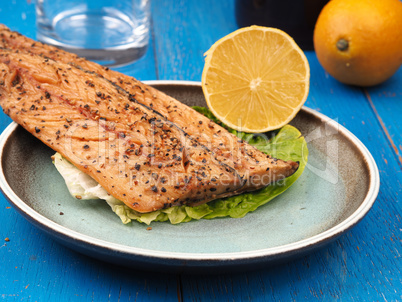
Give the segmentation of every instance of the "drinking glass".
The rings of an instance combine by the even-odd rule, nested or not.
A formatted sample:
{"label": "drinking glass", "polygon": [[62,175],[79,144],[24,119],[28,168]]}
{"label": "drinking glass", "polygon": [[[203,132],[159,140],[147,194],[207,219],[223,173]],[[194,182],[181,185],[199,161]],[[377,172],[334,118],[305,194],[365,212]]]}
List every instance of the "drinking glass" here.
{"label": "drinking glass", "polygon": [[150,0],[36,0],[37,38],[42,42],[53,45],[104,65],[111,66],[122,65],[137,60],[145,54],[148,45],[150,26]]}

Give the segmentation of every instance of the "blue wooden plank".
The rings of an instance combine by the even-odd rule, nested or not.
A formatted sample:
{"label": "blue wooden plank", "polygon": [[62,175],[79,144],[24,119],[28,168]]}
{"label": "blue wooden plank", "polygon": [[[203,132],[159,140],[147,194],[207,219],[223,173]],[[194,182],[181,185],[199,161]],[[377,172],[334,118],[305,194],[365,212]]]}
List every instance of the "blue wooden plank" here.
{"label": "blue wooden plank", "polygon": [[187,277],[183,278],[183,290],[184,300],[206,301],[223,299],[241,301],[247,301],[253,299],[271,301],[292,301],[307,300],[332,301],[336,300],[347,301],[373,301],[377,300],[396,301],[401,300],[401,262],[400,257],[401,243],[399,238],[401,206],[397,205],[401,179],[399,169],[386,169],[385,157],[390,165],[396,163],[386,137],[378,128],[378,120],[360,89],[344,86],[326,76],[317,63],[314,54],[310,53],[308,55],[312,69],[312,90],[310,94],[308,104],[337,119],[356,134],[372,152],[378,163],[383,181],[379,197],[373,209],[363,221],[351,231],[329,246],[303,258],[267,269],[246,274],[240,274],[196,277],[192,279]]}
{"label": "blue wooden plank", "polygon": [[[157,275],[114,266],[79,254],[55,242],[30,224],[13,209],[3,196],[0,196],[0,300],[9,301],[171,301],[177,301],[177,277],[173,275]],[[0,20],[10,28],[35,39],[35,24],[34,5],[24,0],[17,1],[2,1],[0,8]],[[135,63],[115,69],[143,80],[156,78],[156,73],[153,46],[153,40],[151,39],[150,47],[144,58]],[[4,129],[12,120],[0,112],[0,132]]]}
{"label": "blue wooden plank", "polygon": [[[368,216],[351,231],[329,246],[295,261],[255,272],[213,276],[182,276],[181,281],[184,301],[243,300],[301,301],[309,299],[316,300],[367,301],[380,300],[395,301],[402,300],[401,245],[400,237],[401,221],[401,175],[395,151],[381,125],[382,120],[396,147],[400,148],[399,100],[401,72],[387,84],[368,90],[371,104],[363,90],[343,85],[335,81],[322,70],[313,53],[307,53],[312,69],[311,90],[307,105],[332,117],[356,134],[371,151],[379,166],[382,182],[379,198]],[[176,276],[168,276],[125,270],[121,273],[115,267],[72,252],[51,240],[30,225],[12,209],[8,209],[4,198],[0,198],[0,239],[10,237],[10,242],[0,242],[0,265],[2,272],[0,279],[0,297],[6,300],[43,300],[80,301],[177,300]],[[138,72],[129,66],[118,69],[142,79],[158,78],[171,79],[200,80],[203,63],[203,54],[215,40],[236,29],[233,13],[233,1],[193,1],[183,2],[160,1],[154,6],[155,40],[153,51],[158,57],[157,73],[150,71],[155,65],[149,57],[137,63]],[[0,19],[12,28],[34,38],[32,6],[23,1],[10,1],[0,6]],[[0,119],[2,128],[10,121],[2,117]],[[14,13],[13,18],[9,18],[10,11]]]}
{"label": "blue wooden plank", "polygon": [[204,54],[215,41],[233,31],[237,28],[235,23],[234,14],[234,1],[212,1],[182,0],[180,1],[158,1],[158,4],[154,6],[153,16],[156,42],[155,52],[158,59],[158,67],[159,79],[200,81],[202,71],[204,64]]}
{"label": "blue wooden plank", "polygon": [[379,196],[372,210],[355,228],[327,247],[300,259],[270,268],[246,274],[237,274],[190,278],[183,278],[183,294],[185,300],[197,296],[196,301],[218,300],[223,299],[241,301],[251,300],[282,301],[316,300],[323,301],[398,301],[402,299],[402,263],[400,254],[402,247],[400,239],[401,223],[401,212],[402,174],[386,136],[380,129],[379,122],[362,89],[343,85],[328,76],[318,63],[314,53],[307,53],[311,68],[311,89],[307,105],[317,109],[341,123],[354,133],[368,147],[378,164],[382,181]]}
{"label": "blue wooden plank", "polygon": [[[261,288],[283,289],[275,296],[279,300],[293,300],[295,296],[290,289],[299,294],[299,297],[311,297],[330,299],[340,298],[347,301],[350,297],[369,300],[382,298],[397,299],[402,298],[395,290],[395,283],[399,286],[401,273],[397,261],[400,241],[394,240],[396,227],[400,221],[401,209],[385,203],[389,200],[396,201],[396,195],[392,192],[382,189],[378,201],[368,216],[356,228],[326,249],[282,267],[278,276],[278,268],[245,275],[222,276],[205,278],[184,278],[183,283],[184,299],[193,299],[198,296],[200,300],[226,297],[230,300],[246,292],[244,283],[252,287],[250,295],[245,296],[246,301],[254,295],[264,295],[264,291],[253,287],[258,280],[264,284]],[[401,178],[397,170],[387,171],[384,161],[395,163],[387,138],[379,129],[379,122],[366,98],[363,89],[343,85],[333,79],[323,71],[313,53],[307,53],[312,68],[311,91],[306,105],[314,108],[332,117],[356,134],[368,147],[379,164],[384,186],[400,188]],[[169,4],[161,5],[160,12],[177,10],[179,14],[174,14],[169,18],[160,18],[155,27],[169,42],[157,45],[157,52],[163,52],[168,54],[162,62],[158,55],[160,78],[199,80],[201,75],[203,63],[202,54],[217,39],[235,29],[234,22],[226,25],[228,13],[223,13],[224,18],[215,17],[212,23],[203,23],[202,30],[205,38],[200,37],[197,42],[182,44],[182,38],[188,36],[186,30],[194,34],[194,29],[198,29],[199,15],[206,16],[210,15],[210,7],[214,7],[214,12],[227,9],[226,4],[212,3],[204,1],[200,10],[189,10],[184,6]],[[176,27],[181,22],[173,20],[179,15],[185,19],[186,28]],[[302,276],[298,278],[287,272],[286,267]],[[167,36],[173,27],[177,32],[168,40]],[[311,266],[316,268],[315,274],[311,274]],[[389,256],[384,260],[383,251]],[[377,238],[378,234],[383,234],[383,238]],[[388,211],[395,214],[390,217]],[[379,244],[383,249],[375,248]],[[283,284],[290,284],[290,286],[279,286]],[[183,76],[178,78],[177,73]]]}
{"label": "blue wooden plank", "polygon": [[35,13],[35,9],[33,1],[15,0],[10,0],[8,1],[2,1],[0,7],[0,23],[3,23],[11,29],[22,33],[30,38],[34,39],[36,38]]}
{"label": "blue wooden plank", "polygon": [[[177,301],[177,292],[176,275],[157,275],[150,273],[146,273],[109,264],[76,253],[57,243],[32,226],[11,209],[7,209],[6,221],[10,223],[2,226],[1,235],[9,237],[10,241],[0,246],[1,268],[0,297],[6,301],[119,301],[168,301]],[[4,208],[3,200],[1,202],[2,213]]]}
{"label": "blue wooden plank", "polygon": [[378,119],[379,120],[381,129],[383,130],[389,141],[399,164],[402,170],[402,68],[399,68],[398,72],[395,74],[388,80],[380,85],[365,89],[365,92],[370,104]]}

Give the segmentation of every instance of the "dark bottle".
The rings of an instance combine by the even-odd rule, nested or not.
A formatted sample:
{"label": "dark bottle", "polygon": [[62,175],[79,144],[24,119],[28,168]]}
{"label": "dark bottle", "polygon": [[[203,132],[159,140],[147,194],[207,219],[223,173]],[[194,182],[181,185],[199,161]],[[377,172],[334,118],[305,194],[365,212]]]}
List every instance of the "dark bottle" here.
{"label": "dark bottle", "polygon": [[236,11],[236,19],[239,27],[244,27],[252,25],[258,25],[278,28],[284,31],[290,35],[303,50],[313,50],[313,32],[316,21],[321,10],[328,0],[236,0],[235,13]]}

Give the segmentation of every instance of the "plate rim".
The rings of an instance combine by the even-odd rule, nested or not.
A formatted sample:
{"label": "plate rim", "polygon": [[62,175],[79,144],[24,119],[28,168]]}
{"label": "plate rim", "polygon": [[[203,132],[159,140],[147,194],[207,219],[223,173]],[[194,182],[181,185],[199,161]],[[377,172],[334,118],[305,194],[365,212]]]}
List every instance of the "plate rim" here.
{"label": "plate rim", "polygon": [[[357,224],[369,211],[372,207],[378,195],[380,184],[380,180],[379,171],[374,159],[365,145],[352,133],[343,126],[327,116],[313,109],[303,106],[301,110],[319,118],[321,121],[337,128],[340,133],[355,145],[362,155],[369,170],[369,188],[363,201],[357,209],[348,217],[329,229],[316,235],[294,242],[279,246],[249,251],[237,252],[211,253],[191,253],[163,251],[133,247],[108,241],[77,232],[55,222],[37,212],[18,197],[9,185],[5,177],[3,169],[3,163],[4,148],[10,136],[18,126],[14,121],[8,125],[0,136],[0,188],[5,196],[14,207],[24,214],[26,219],[27,218],[46,231],[68,239],[106,251],[122,254],[126,257],[140,257],[164,259],[165,260],[202,262],[207,261],[223,261],[232,263],[238,261],[274,257],[286,254],[296,253],[319,245],[336,238]],[[195,81],[161,80],[154,80],[150,81],[142,81],[148,85],[168,85],[201,87],[201,82]]]}

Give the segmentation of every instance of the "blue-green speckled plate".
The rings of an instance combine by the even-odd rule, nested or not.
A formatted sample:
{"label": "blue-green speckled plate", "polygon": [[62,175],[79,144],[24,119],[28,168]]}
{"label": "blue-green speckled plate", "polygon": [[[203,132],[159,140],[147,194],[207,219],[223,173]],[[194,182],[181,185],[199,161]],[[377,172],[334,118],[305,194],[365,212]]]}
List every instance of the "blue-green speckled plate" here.
{"label": "blue-green speckled plate", "polygon": [[[66,246],[93,257],[119,264],[147,269],[205,272],[247,269],[275,263],[309,252],[333,240],[359,222],[370,209],[376,198],[379,188],[379,173],[373,158],[363,144],[352,134],[338,123],[315,111],[304,107],[292,122],[307,139],[309,151],[309,162],[303,174],[290,189],[264,206],[240,219],[227,218],[195,221],[178,225],[166,223],[152,223],[152,229],[147,231],[148,225],[136,223],[124,225],[103,201],[78,201],[71,197],[62,178],[53,166],[50,157],[54,152],[14,122],[2,133],[0,140],[1,163],[0,187],[13,206],[28,220]],[[190,105],[206,106],[199,83],[189,82],[156,81],[148,83]]]}

